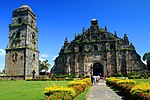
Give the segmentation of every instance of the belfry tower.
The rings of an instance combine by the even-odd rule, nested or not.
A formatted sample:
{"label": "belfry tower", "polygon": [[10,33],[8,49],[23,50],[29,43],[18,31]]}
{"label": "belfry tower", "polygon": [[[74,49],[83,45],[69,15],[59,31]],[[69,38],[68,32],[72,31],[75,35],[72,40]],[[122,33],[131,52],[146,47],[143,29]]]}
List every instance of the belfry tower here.
{"label": "belfry tower", "polygon": [[36,15],[35,15],[30,7],[26,5],[24,5],[13,11],[12,18],[12,22],[13,23],[9,24],[9,41],[6,49],[6,53],[5,72],[5,77],[7,77],[20,78],[25,79],[29,77],[33,77],[33,78],[39,75],[39,66],[38,64],[39,60],[38,41],[38,30],[36,26]]}

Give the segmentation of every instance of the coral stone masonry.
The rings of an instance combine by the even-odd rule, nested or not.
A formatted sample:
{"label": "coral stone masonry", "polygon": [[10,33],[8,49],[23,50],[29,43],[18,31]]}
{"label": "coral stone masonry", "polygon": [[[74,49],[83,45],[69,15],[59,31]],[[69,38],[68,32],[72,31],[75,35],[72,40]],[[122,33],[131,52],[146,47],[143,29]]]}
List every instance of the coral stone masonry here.
{"label": "coral stone masonry", "polygon": [[[9,39],[8,44],[6,48],[6,54],[5,73],[5,77],[8,78],[18,78],[25,79],[29,77],[38,76],[39,74],[39,66],[38,64],[39,60],[38,41],[38,30],[36,26],[36,15],[35,15],[30,7],[26,5],[24,5],[13,11],[12,16],[12,22],[13,23],[9,24]],[[33,71],[34,73],[36,75],[33,75]]]}
{"label": "coral stone masonry", "polygon": [[100,28],[98,24],[98,20],[96,19],[92,19],[91,22],[91,26],[86,31],[83,27],[82,34],[75,35],[74,39],[70,42],[69,42],[67,38],[65,40],[61,50],[60,49],[59,55],[55,60],[55,64],[51,70],[52,74],[74,74],[78,76],[83,75],[85,76],[91,74],[89,73],[93,73],[93,75],[107,76],[111,76],[117,73],[119,73],[125,75],[130,72],[139,71],[145,70],[146,68],[145,64],[141,61],[140,55],[138,55],[134,46],[128,39],[128,37],[125,33],[123,39],[119,38],[115,30],[114,34],[113,34],[107,31],[107,27],[105,25],[105,28]]}

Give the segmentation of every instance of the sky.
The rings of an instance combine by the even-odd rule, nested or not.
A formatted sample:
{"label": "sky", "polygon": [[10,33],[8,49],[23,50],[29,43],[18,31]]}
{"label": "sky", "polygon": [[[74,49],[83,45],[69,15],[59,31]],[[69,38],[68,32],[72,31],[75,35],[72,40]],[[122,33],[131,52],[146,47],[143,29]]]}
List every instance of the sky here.
{"label": "sky", "polygon": [[67,37],[69,41],[73,41],[75,33],[78,34],[82,32],[82,28],[88,29],[91,25],[90,21],[94,18],[98,19],[99,23],[99,27],[104,28],[105,24],[107,26],[107,30],[112,33],[117,32],[117,37],[123,38],[124,34],[126,33],[128,37],[130,42],[134,45],[138,54],[142,56],[147,52],[150,52],[150,48],[149,44],[150,34],[150,0],[0,0],[0,70],[4,69],[5,63],[5,49],[7,45],[8,41],[9,24],[11,24],[12,20],[12,11],[18,8],[23,5],[29,5],[33,11],[36,15],[37,19],[37,26],[39,31],[38,34],[38,46],[40,53],[40,59],[42,60],[47,59],[53,66],[54,62],[54,59],[57,57],[60,50],[64,43],[65,38]]}

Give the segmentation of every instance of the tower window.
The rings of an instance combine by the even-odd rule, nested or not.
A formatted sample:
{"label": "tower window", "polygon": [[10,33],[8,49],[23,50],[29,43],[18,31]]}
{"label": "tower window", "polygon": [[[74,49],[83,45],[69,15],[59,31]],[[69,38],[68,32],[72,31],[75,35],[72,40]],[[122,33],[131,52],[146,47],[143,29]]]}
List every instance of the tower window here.
{"label": "tower window", "polygon": [[22,20],[21,18],[18,18],[18,24],[21,24]]}
{"label": "tower window", "polygon": [[18,54],[16,52],[13,56],[12,54],[12,60],[13,62],[17,62]]}
{"label": "tower window", "polygon": [[15,58],[13,58],[17,61],[18,54],[16,52],[15,54]]}
{"label": "tower window", "polygon": [[33,60],[35,60],[35,54],[33,54]]}
{"label": "tower window", "polygon": [[32,20],[31,23],[31,25],[34,25],[34,20]]}
{"label": "tower window", "polygon": [[33,31],[32,35],[32,39],[35,39],[35,33]]}
{"label": "tower window", "polygon": [[94,47],[94,51],[98,51],[98,46],[96,44]]}
{"label": "tower window", "polygon": [[23,60],[23,56],[21,56],[20,59]]}
{"label": "tower window", "polygon": [[20,32],[17,32],[16,37],[16,38],[20,38]]}

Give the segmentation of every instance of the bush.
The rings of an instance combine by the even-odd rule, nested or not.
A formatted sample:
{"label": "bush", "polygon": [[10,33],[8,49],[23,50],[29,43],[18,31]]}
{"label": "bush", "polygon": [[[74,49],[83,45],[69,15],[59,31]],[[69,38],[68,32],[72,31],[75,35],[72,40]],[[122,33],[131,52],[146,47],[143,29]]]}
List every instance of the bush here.
{"label": "bush", "polygon": [[122,77],[124,76],[120,73],[116,73],[112,76],[117,77]]}
{"label": "bush", "polygon": [[[50,96],[51,98],[51,96],[56,97],[55,94],[56,92],[56,94],[61,93],[60,94],[62,93],[62,96],[64,96],[68,95],[70,99],[71,98],[74,98],[76,94],[74,89],[69,87],[62,86],[58,86],[54,85],[55,86],[45,88],[44,90],[44,94],[48,97]],[[57,93],[57,92],[58,92],[59,93]],[[61,98],[62,98],[62,97],[61,96]]]}
{"label": "bush", "polygon": [[[56,99],[63,100],[74,100],[72,99],[76,97],[75,96],[79,95],[80,93],[84,91],[87,86],[89,86],[90,82],[91,84],[90,78],[85,78],[85,79],[73,81],[69,82],[67,86],[63,87],[65,86],[56,86],[54,83],[54,86],[48,87],[44,89],[44,93],[46,97],[45,100],[58,100]],[[69,79],[71,79],[70,77]]]}
{"label": "bush", "polygon": [[76,81],[72,81],[68,83],[68,85],[69,87],[78,85],[82,87],[83,89],[84,90],[87,86],[85,82],[78,80]]}
{"label": "bush", "polygon": [[133,87],[130,92],[131,93],[131,97],[134,99],[141,99],[145,100],[146,97],[150,95],[150,84],[146,83],[141,83],[143,84],[138,84]]}

